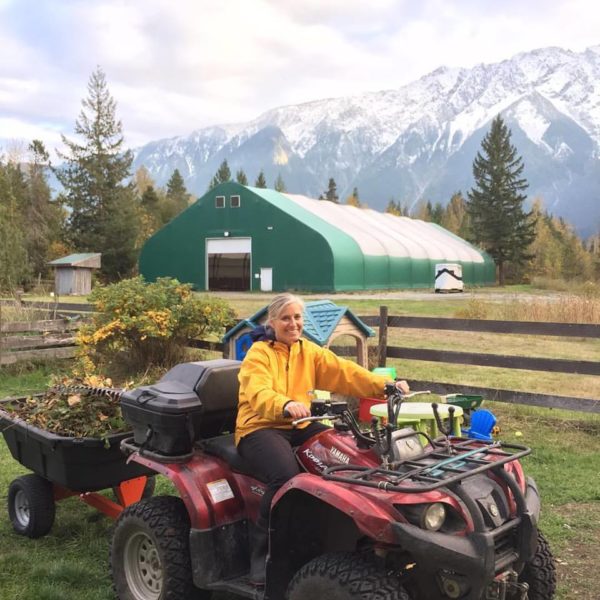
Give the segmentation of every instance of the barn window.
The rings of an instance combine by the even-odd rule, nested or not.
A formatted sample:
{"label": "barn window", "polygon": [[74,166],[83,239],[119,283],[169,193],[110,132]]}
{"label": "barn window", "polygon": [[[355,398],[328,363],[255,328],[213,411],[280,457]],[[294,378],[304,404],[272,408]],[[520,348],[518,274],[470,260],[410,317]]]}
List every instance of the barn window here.
{"label": "barn window", "polygon": [[240,196],[238,195],[234,195],[230,196],[230,204],[231,208],[239,208],[241,203]]}
{"label": "barn window", "polygon": [[225,196],[216,196],[215,201],[215,207],[218,208],[225,208]]}

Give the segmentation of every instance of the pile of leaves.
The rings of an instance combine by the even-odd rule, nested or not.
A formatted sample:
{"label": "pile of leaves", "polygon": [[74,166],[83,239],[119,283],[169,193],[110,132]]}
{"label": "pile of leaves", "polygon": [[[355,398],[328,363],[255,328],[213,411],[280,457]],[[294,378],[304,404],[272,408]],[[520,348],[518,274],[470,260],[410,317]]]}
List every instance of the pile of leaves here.
{"label": "pile of leaves", "polygon": [[109,435],[130,430],[122,417],[119,400],[122,390],[112,389],[112,382],[108,379],[93,377],[84,379],[74,378],[65,378],[59,382],[55,382],[44,394],[32,396],[20,401],[11,403],[3,407],[7,412],[36,427],[62,436],[73,437],[91,437],[104,439]]}

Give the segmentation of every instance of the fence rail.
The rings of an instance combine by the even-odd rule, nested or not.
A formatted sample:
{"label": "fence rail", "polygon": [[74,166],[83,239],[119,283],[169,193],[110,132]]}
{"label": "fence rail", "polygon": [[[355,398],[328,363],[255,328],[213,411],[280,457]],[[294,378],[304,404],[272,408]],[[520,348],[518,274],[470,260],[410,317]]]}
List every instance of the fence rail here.
{"label": "fence rail", "polygon": [[[585,398],[481,387],[450,383],[411,380],[412,387],[427,389],[439,394],[445,394],[458,392],[483,395],[490,400],[595,413],[600,413],[600,361],[591,361],[542,358],[395,346],[388,345],[388,332],[390,328],[418,329],[546,336],[571,337],[586,339],[600,339],[600,325],[463,319],[428,317],[389,316],[387,307],[381,306],[379,316],[370,315],[358,317],[366,324],[379,330],[378,353],[378,366],[386,366],[387,358],[401,358],[413,360],[455,364],[589,375],[599,377],[597,398]],[[78,327],[77,321],[65,319],[23,323],[3,323],[1,327],[0,364],[9,364],[18,360],[48,357],[72,357],[75,353],[74,341],[71,332]],[[193,339],[188,341],[188,346],[223,354],[227,353],[227,345],[214,341]],[[86,304],[57,303],[48,310],[70,310],[91,313],[94,307]],[[348,347],[333,347],[339,355],[353,355],[353,350]],[[48,309],[48,303],[24,302],[25,306]],[[27,334],[6,336],[10,334]],[[37,332],[37,337],[31,334]]]}
{"label": "fence rail", "polygon": [[40,360],[60,358],[72,358],[76,351],[74,331],[78,328],[78,324],[66,319],[57,319],[53,320],[46,320],[0,323],[0,365],[12,364],[25,360]]}
{"label": "fence rail", "polygon": [[456,393],[481,394],[490,400],[595,413],[600,413],[600,361],[580,361],[451,351],[388,346],[388,328],[410,328],[449,331],[461,331],[600,339],[600,325],[590,324],[568,324],[562,323],[480,320],[445,318],[389,316],[387,307],[381,306],[379,316],[360,317],[367,325],[379,328],[378,366],[386,366],[387,358],[402,358],[414,360],[493,367],[579,374],[598,376],[598,398],[586,398],[545,394],[426,381],[411,381],[412,386],[426,388],[438,394]]}

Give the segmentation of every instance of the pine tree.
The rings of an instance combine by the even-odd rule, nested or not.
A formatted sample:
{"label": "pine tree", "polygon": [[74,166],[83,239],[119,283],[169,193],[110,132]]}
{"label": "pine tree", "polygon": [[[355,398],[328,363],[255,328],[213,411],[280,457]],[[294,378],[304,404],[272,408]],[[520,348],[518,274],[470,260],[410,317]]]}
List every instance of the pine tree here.
{"label": "pine tree", "polygon": [[527,251],[535,236],[535,221],[530,213],[524,212],[523,205],[526,198],[524,192],[529,185],[523,177],[524,164],[510,140],[512,134],[499,115],[493,121],[490,130],[482,142],[482,152],[478,152],[473,164],[473,173],[476,185],[468,192],[467,208],[470,220],[470,239],[481,246],[493,257],[498,269],[499,285],[503,286],[505,282],[505,270],[507,263],[521,264],[531,258]]}
{"label": "pine tree", "polygon": [[49,251],[50,247],[61,238],[63,219],[62,209],[58,202],[52,201],[50,188],[47,180],[46,173],[49,168],[49,155],[43,143],[38,140],[33,140],[29,147],[30,159],[25,170],[25,205],[23,209],[23,218],[27,226],[26,245],[29,263],[34,276],[46,275],[48,271]]}
{"label": "pine tree", "polygon": [[281,175],[282,174],[278,174],[274,184],[274,189],[279,192],[283,193],[287,191],[286,188],[285,183]]}
{"label": "pine tree", "polygon": [[253,187],[260,188],[267,188],[266,180],[264,175],[263,170],[261,170],[255,182],[255,186]]}
{"label": "pine tree", "polygon": [[140,213],[139,219],[140,225],[138,247],[142,246],[146,240],[165,224],[162,212],[163,204],[163,200],[157,192],[153,185],[149,185],[142,194],[139,205]]}
{"label": "pine tree", "polygon": [[173,204],[173,216],[175,216],[187,208],[189,204],[190,195],[187,190],[183,178],[178,169],[175,169],[167,184],[166,197],[167,200]]}
{"label": "pine tree", "polygon": [[240,168],[237,172],[236,175],[236,182],[242,185],[247,186],[248,184],[248,180],[246,175],[243,169]]}
{"label": "pine tree", "polygon": [[64,160],[64,166],[54,172],[65,190],[64,201],[71,209],[67,227],[68,238],[74,249],[80,252],[102,252],[102,273],[105,279],[112,281],[130,274],[134,269],[136,260],[137,220],[133,183],[128,183],[133,156],[130,150],[124,150],[121,121],[116,120],[116,103],[109,93],[104,72],[98,67],[92,74],[88,83],[88,97],[82,101],[82,110],[75,124],[75,133],[82,139],[81,143],[62,138],[68,152],[59,154]]}
{"label": "pine tree", "polygon": [[388,204],[384,212],[397,216],[405,216],[405,212],[401,205],[400,201],[395,201],[392,197],[388,202]]}
{"label": "pine tree", "polygon": [[334,178],[329,178],[328,187],[324,194],[319,199],[327,200],[335,203],[339,203],[339,199],[337,193],[337,186]]}

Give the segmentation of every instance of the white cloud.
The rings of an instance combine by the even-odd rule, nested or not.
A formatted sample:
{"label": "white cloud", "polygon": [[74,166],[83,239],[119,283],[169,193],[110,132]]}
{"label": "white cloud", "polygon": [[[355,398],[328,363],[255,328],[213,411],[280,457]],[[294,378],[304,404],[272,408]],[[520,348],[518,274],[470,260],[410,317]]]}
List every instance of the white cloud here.
{"label": "white cloud", "polygon": [[272,107],[322,98],[399,87],[442,65],[470,67],[479,62],[496,62],[522,51],[552,45],[578,50],[599,43],[600,17],[591,0],[506,0],[502,4],[473,0],[428,0],[418,3],[407,0],[252,0],[180,0],[175,3],[165,0],[13,0],[0,0],[0,140],[20,135],[29,140],[33,132],[46,141],[55,140],[57,130],[70,137],[90,75],[98,64],[103,68],[130,146],[154,139],[188,133],[201,126],[247,120]]}

